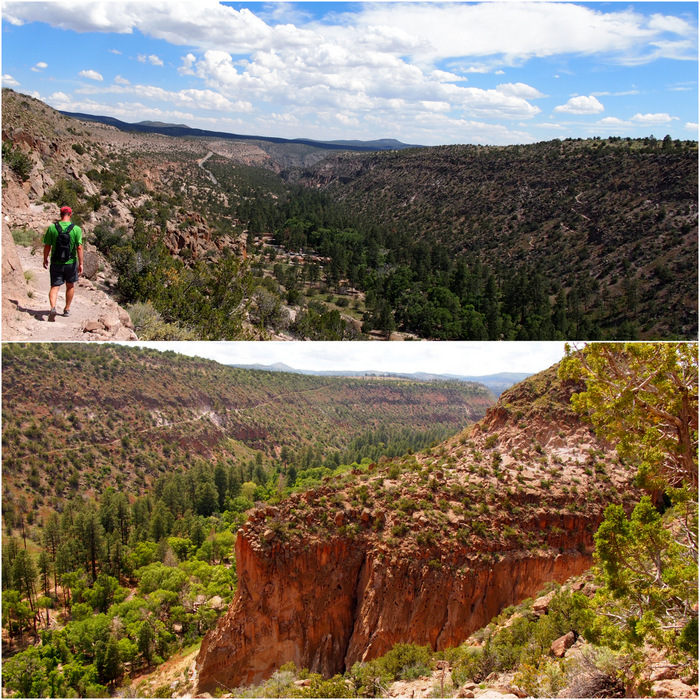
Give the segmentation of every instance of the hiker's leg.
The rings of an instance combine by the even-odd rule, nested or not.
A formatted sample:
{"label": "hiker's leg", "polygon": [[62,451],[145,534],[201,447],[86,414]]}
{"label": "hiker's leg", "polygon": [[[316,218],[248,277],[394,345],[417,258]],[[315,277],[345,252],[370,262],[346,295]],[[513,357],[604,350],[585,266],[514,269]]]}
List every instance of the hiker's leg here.
{"label": "hiker's leg", "polygon": [[51,286],[49,293],[49,299],[51,308],[55,308],[57,303],[58,294],[60,287],[58,286]]}
{"label": "hiker's leg", "polygon": [[74,294],[74,283],[66,282],[66,300],[65,309],[68,310],[72,302]]}

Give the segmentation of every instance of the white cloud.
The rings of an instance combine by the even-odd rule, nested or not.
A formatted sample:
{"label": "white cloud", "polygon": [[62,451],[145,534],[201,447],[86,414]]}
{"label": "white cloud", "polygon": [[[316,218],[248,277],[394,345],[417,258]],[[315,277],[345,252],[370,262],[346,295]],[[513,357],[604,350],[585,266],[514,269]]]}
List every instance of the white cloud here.
{"label": "white cloud", "polygon": [[[201,0],[197,3],[130,0],[118,3],[102,0],[89,3],[74,0],[60,3],[13,2],[4,4],[3,17],[12,24],[39,21],[81,32],[141,33],[176,45],[197,47],[202,50],[216,48],[240,55],[252,51],[307,45],[325,40],[336,44],[338,39],[364,49],[411,56],[421,65],[452,57],[480,57],[499,56],[510,65],[537,56],[604,53],[622,62],[642,62],[661,57],[697,59],[697,26],[681,16],[658,13],[649,16],[629,9],[607,11],[566,2],[458,3],[375,3],[363,5],[359,13],[334,15],[334,19],[307,25],[309,29],[290,23],[268,23],[248,9],[237,10],[213,0]],[[285,18],[298,23],[304,21],[302,9],[295,14]]]}
{"label": "white cloud", "polygon": [[137,56],[137,60],[142,63],[149,63],[155,66],[163,66],[164,64],[162,60],[156,55],[151,54],[151,55],[140,54]]}
{"label": "white cloud", "polygon": [[360,124],[359,119],[350,117],[348,115],[341,113],[336,113],[336,118],[338,122],[346,126],[359,126]]}
{"label": "white cloud", "polygon": [[289,24],[270,26],[248,9],[237,10],[213,0],[200,0],[196,2],[155,0],[147,2],[132,0],[117,3],[109,0],[96,0],[90,3],[77,0],[66,0],[66,2],[16,2],[3,4],[3,18],[12,24],[38,21],[78,32],[98,32],[131,34],[137,31],[153,38],[164,40],[174,45],[224,49],[241,54],[274,46],[300,45],[313,40],[314,34]]}
{"label": "white cloud", "polygon": [[451,108],[450,104],[446,102],[430,101],[420,101],[420,106],[424,109],[430,112],[449,112]]}
{"label": "white cloud", "polygon": [[122,52],[116,49],[109,49],[109,52],[116,55],[122,55]]}
{"label": "white cloud", "polygon": [[[183,0],[128,0],[118,3],[108,0],[63,0],[59,2],[5,2],[2,15],[11,24],[38,21],[78,32],[136,33],[184,47],[178,74],[189,77],[188,86],[203,90],[169,90],[143,85],[133,86],[120,75],[109,89],[80,90],[83,95],[111,92],[147,102],[163,100],[162,109],[212,110],[221,115],[222,124],[226,113],[254,113],[256,130],[261,132],[269,119],[290,129],[356,129],[360,139],[368,128],[397,128],[415,144],[445,128],[444,139],[501,143],[534,140],[521,126],[542,113],[533,101],[546,97],[536,83],[465,80],[472,75],[504,75],[504,66],[518,66],[535,57],[595,55],[622,64],[644,63],[662,56],[697,60],[697,27],[678,10],[645,14],[613,4],[578,5],[568,2],[465,3],[461,2],[380,2],[355,5],[357,12],[330,12],[321,20],[311,18],[303,3],[289,6],[278,4],[238,10],[215,0],[188,3]],[[597,97],[612,93],[599,92],[573,98],[553,109],[557,114],[590,115],[606,111]],[[136,58],[144,64],[165,65],[152,47]],[[511,127],[486,125],[488,119],[508,120]],[[563,75],[563,60],[556,70]]]}
{"label": "white cloud", "polygon": [[55,93],[49,98],[33,95],[58,110],[77,111],[92,114],[108,114],[127,122],[133,122],[148,119],[193,124],[199,117],[191,112],[185,112],[177,110],[150,106],[137,102],[108,103],[95,101],[90,99],[80,100],[62,93]]}
{"label": "white cloud", "polygon": [[600,120],[598,124],[603,126],[618,127],[627,127],[632,125],[632,122],[623,120],[619,118],[615,117],[607,117]]}
{"label": "white cloud", "polygon": [[70,96],[63,92],[55,92],[47,99],[52,103],[69,103],[71,99]]}
{"label": "white cloud", "polygon": [[182,58],[183,65],[177,70],[180,75],[195,75],[193,67],[196,62],[196,57],[192,53],[188,53],[187,55]]}
{"label": "white cloud", "polygon": [[507,63],[517,63],[528,58],[577,53],[604,53],[616,57],[620,61],[641,61],[663,56],[697,58],[697,51],[686,44],[697,36],[697,28],[682,18],[657,14],[651,17],[626,9],[614,13],[568,3],[491,3],[473,4],[451,3],[397,3],[375,3],[367,6],[360,21],[363,25],[390,24],[426,41],[431,47],[428,53],[435,58],[453,56],[489,56],[502,55]]}
{"label": "white cloud", "polygon": [[161,101],[187,107],[224,112],[234,111],[239,112],[249,112],[253,109],[251,103],[244,100],[233,102],[217,92],[211,90],[185,89],[177,91],[169,91],[156,86],[123,84],[110,86],[103,88],[83,88],[75,90],[76,94],[86,95],[101,94],[115,94],[134,95],[140,98],[156,101]]}
{"label": "white cloud", "polygon": [[463,77],[451,72],[448,72],[440,70],[435,70],[430,73],[430,78],[438,82],[460,82],[465,80]]}
{"label": "white cloud", "polygon": [[554,130],[561,131],[568,130],[568,127],[557,123],[540,122],[532,125],[541,128],[545,128],[550,130]]}
{"label": "white cloud", "polygon": [[687,122],[684,127],[687,130],[692,131],[697,133],[698,131],[698,123],[688,122]]}
{"label": "white cloud", "polygon": [[635,89],[635,90],[616,92],[604,91],[592,92],[591,95],[596,97],[607,96],[627,96],[636,95],[640,94],[640,91]]}
{"label": "white cloud", "polygon": [[519,97],[526,99],[535,99],[545,97],[540,91],[535,88],[523,83],[508,83],[499,85],[495,88],[503,94]]}
{"label": "white cloud", "polygon": [[648,24],[651,29],[663,32],[675,33],[681,36],[688,34],[689,27],[687,22],[678,17],[658,14],[652,15],[649,19]]}
{"label": "white cloud", "polygon": [[104,80],[102,75],[96,71],[92,70],[84,70],[79,73],[80,77],[86,78],[91,80],[100,81],[100,82]]}
{"label": "white cloud", "polygon": [[632,122],[645,125],[660,125],[667,124],[678,119],[675,117],[671,117],[668,113],[644,114],[636,113],[631,119]]}
{"label": "white cloud", "polygon": [[663,126],[679,119],[668,114],[664,113],[662,114],[645,114],[647,115],[637,114],[627,120],[615,117],[607,117],[599,121],[597,125],[613,128],[621,128],[628,129],[632,127],[636,128],[642,126]]}
{"label": "white cloud", "polygon": [[511,119],[528,119],[541,112],[518,93],[525,93],[532,98],[540,92],[523,85],[497,90],[487,90],[438,81],[397,57],[371,52],[359,55],[340,45],[320,44],[293,50],[258,52],[248,61],[236,62],[227,51],[210,50],[194,63],[190,54],[184,60],[184,70],[195,73],[207,86],[231,99],[244,96],[252,101],[265,99],[280,101],[292,108],[314,105],[319,109],[325,106],[359,113],[398,107],[405,109],[407,105],[448,104],[466,116],[479,118],[500,117]]}
{"label": "white cloud", "polygon": [[35,66],[30,69],[34,72],[39,72],[45,70],[48,66],[49,65],[45,62],[38,62]]}
{"label": "white cloud", "polygon": [[595,114],[604,111],[604,106],[593,96],[578,96],[570,99],[566,104],[554,107],[554,112],[558,113],[575,114],[583,115],[584,114]]}
{"label": "white cloud", "polygon": [[8,87],[12,88],[20,86],[20,83],[16,80],[9,74],[2,74],[2,84],[4,87]]}

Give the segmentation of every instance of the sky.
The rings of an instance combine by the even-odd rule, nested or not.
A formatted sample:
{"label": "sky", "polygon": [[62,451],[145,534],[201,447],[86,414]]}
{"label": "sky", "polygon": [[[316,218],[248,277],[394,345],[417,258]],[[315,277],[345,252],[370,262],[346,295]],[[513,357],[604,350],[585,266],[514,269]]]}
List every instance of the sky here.
{"label": "sky", "polygon": [[109,116],[128,122],[150,120],[239,134],[327,140],[392,138],[418,145],[465,143],[508,145],[562,138],[666,136],[696,140],[698,132],[698,3],[673,2],[403,2],[347,3],[343,2],[221,3],[211,0],[104,1],[66,0],[58,2],[4,2],[2,13],[2,85],[33,96],[57,109]]}
{"label": "sky", "polygon": [[565,356],[564,342],[390,342],[300,342],[286,343],[264,342],[168,342],[140,342],[136,345],[207,358],[226,364],[258,364],[269,365],[281,362],[296,369],[374,371],[401,373],[425,372],[435,374],[449,374],[479,376],[502,372],[521,372],[536,373],[553,365]]}

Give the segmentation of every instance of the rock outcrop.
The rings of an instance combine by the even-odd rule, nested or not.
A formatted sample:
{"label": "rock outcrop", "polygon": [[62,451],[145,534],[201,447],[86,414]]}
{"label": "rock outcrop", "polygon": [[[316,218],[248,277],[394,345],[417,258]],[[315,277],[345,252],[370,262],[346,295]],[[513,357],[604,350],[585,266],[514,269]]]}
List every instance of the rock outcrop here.
{"label": "rock outcrop", "polygon": [[278,546],[274,555],[260,552],[244,533],[238,538],[236,554],[242,588],[223,622],[205,637],[199,659],[199,689],[212,691],[217,687],[232,687],[260,682],[287,661],[327,676],[342,672],[354,664],[386,654],[395,644],[409,641],[439,650],[459,645],[468,635],[486,624],[505,607],[537,592],[547,581],[560,581],[586,570],[591,564],[590,556],[572,549],[563,553],[511,554],[494,563],[471,557],[465,547],[452,553],[438,564],[428,558],[434,551],[390,563],[383,548],[366,548],[366,542],[356,542],[341,537],[296,551]]}
{"label": "rock outcrop", "polygon": [[346,670],[355,663],[383,655],[399,642],[412,642],[438,650],[459,644],[508,606],[535,594],[547,581],[563,581],[590,568],[594,533],[608,503],[631,485],[631,475],[567,407],[574,386],[561,384],[551,370],[504,394],[479,425],[429,453],[355,471],[342,482],[290,497],[278,507],[259,508],[239,532],[236,549],[239,588],[229,611],[204,638],[198,659],[198,689],[205,692],[257,683],[288,661],[327,676]]}

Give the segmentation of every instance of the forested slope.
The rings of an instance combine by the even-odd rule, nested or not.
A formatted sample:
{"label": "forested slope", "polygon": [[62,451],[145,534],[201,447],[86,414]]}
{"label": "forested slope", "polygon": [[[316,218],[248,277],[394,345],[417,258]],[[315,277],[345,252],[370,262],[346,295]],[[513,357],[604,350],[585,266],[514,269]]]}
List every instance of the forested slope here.
{"label": "forested slope", "polygon": [[[697,324],[697,143],[649,139],[568,140],[509,147],[449,146],[412,150],[399,153],[338,154],[306,170],[289,174],[290,179],[320,188],[385,231],[389,247],[413,253],[413,260],[403,260],[417,281],[424,281],[432,272],[449,269],[451,255],[469,267],[448,277],[443,286],[464,302],[469,292],[481,305],[500,301],[513,321],[527,327],[527,316],[551,316],[556,329],[578,336],[584,325],[596,333],[616,328],[620,338],[634,326],[643,335],[693,337]],[[481,264],[494,273],[496,286],[481,298],[464,283]],[[395,309],[399,299],[391,299],[398,276],[389,274],[384,286]]]}
{"label": "forested slope", "polygon": [[[109,485],[141,492],[166,472],[190,470],[195,463],[223,461],[241,479],[263,484],[290,469],[329,466],[418,449],[479,419],[495,399],[484,386],[460,382],[422,382],[399,380],[328,378],[231,368],[206,360],[136,348],[74,344],[15,344],[3,346],[3,478],[6,491],[33,499],[34,510],[79,492],[97,495]],[[8,500],[6,513],[16,510]]]}

